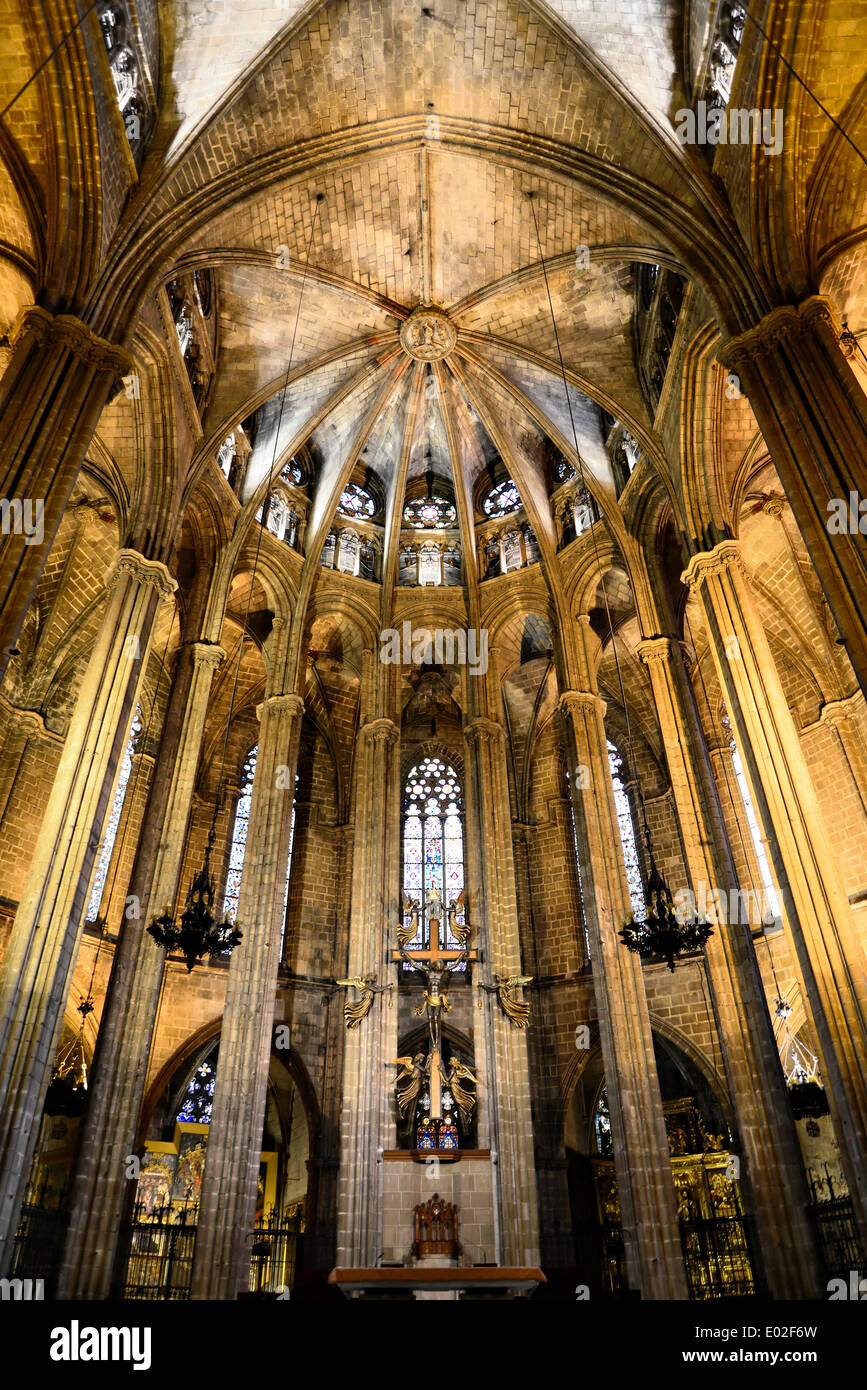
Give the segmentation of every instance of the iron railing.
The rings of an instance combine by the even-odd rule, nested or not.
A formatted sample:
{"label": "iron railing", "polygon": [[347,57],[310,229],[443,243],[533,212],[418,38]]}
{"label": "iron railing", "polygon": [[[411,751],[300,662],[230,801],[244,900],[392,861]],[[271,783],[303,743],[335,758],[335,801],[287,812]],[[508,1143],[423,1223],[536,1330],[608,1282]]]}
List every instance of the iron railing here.
{"label": "iron railing", "polygon": [[302,1208],[295,1205],[282,1214],[273,1209],[264,1213],[256,1223],[252,1240],[249,1292],[261,1295],[277,1295],[287,1293],[294,1285],[299,1236],[302,1228]]}
{"label": "iron railing", "polygon": [[68,1189],[44,1180],[27,1188],[13,1247],[9,1276],[13,1278],[44,1280],[44,1297],[51,1300],[55,1293],[68,1222]]}
{"label": "iron railing", "polygon": [[[125,1275],[122,1297],[131,1300],[189,1300],[197,1231],[198,1204],[190,1202],[176,1202],[158,1206],[142,1203],[135,1207],[125,1232]],[[251,1260],[248,1289],[250,1293],[262,1296],[287,1294],[294,1284],[299,1234],[302,1228],[303,1208],[294,1206],[281,1213],[271,1209],[261,1215],[249,1237]]]}

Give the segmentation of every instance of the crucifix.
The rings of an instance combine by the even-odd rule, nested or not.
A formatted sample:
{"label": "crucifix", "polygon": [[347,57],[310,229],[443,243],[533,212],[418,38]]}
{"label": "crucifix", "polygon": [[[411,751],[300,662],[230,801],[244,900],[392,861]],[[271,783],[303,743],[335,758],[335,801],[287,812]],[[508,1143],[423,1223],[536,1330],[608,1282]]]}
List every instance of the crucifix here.
{"label": "crucifix", "polygon": [[[477,960],[476,951],[468,949],[470,929],[466,921],[458,923],[457,918],[463,907],[463,890],[448,910],[448,930],[442,930],[442,902],[438,891],[434,886],[429,893],[426,903],[426,914],[429,927],[429,946],[412,950],[406,940],[406,929],[399,929],[398,936],[401,946],[391,954],[394,961],[402,961],[415,971],[424,975],[427,983],[421,1005],[414,1011],[417,1016],[426,1015],[429,1029],[430,1047],[429,1082],[432,1120],[442,1120],[441,1081],[441,1021],[443,1012],[448,1012],[451,1007],[445,994],[448,978],[463,963]],[[418,904],[405,901],[405,909],[417,922]],[[449,935],[460,944],[457,948],[449,947]]]}

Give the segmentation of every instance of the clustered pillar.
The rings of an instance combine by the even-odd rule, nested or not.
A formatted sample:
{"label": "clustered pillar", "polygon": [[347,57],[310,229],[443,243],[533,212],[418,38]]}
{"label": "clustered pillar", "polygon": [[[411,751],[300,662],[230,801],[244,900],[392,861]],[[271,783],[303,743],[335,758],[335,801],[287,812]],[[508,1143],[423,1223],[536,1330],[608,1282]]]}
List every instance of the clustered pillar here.
{"label": "clustered pillar", "polygon": [[58,1296],[73,1298],[107,1298],[111,1292],[118,1230],[128,1180],[125,1159],[134,1150],[166,955],[146,932],[146,922],[176,901],[213,676],[226,654],[216,643],[196,642],[182,649],[166,719],[156,780],[147,805],[129,891],[141,902],[140,916],[123,922],[101,1020],[86,1109],[82,1120],[69,1223]]}
{"label": "clustered pillar", "polygon": [[169,598],[177,586],[164,565],[129,550],[121,551],[108,577],[106,606],[98,636],[83,679],[11,935],[0,986],[0,1201],[0,1266],[5,1269],[38,1133],[39,1123],[80,942],[87,889],[112,785],[145,667],[155,614],[160,603]]}
{"label": "clustered pillar", "polygon": [[785,904],[785,916],[802,991],[817,1034],[831,1107],[836,1120],[842,1159],[863,1239],[867,1234],[867,1035],[865,1028],[865,961],[797,733],[762,625],[755,609],[749,579],[736,541],[726,540],[709,552],[693,555],[683,577],[702,602],[714,660],[754,802],[766,836]]}
{"label": "clustered pillar", "polygon": [[615,1168],[630,1283],[649,1299],[684,1299],[687,1295],[670,1157],[641,962],[621,945],[617,932],[631,913],[603,720],[605,704],[597,693],[592,659],[588,650],[589,621],[584,614],[579,620],[581,678],[586,688],[564,691],[559,706],[565,715],[576,826],[583,851],[581,862],[584,904],[614,1145]]}
{"label": "clustered pillar", "polygon": [[245,934],[231,959],[221,1034],[221,1043],[201,1199],[191,1290],[194,1299],[235,1299],[247,1286],[260,1160],[274,1022],[295,774],[304,704],[299,694],[269,694],[261,707],[261,729],[237,922]]}
{"label": "clustered pillar", "polygon": [[[752,1197],[767,1284],[776,1298],[810,1298],[818,1294],[818,1269],[805,1211],[809,1198],[797,1138],[748,922],[713,920],[714,932],[705,945],[705,960],[729,1088],[735,1111],[738,1135],[744,1151],[746,1186]],[[678,643],[673,638],[661,637],[639,643],[638,654],[648,668],[696,908],[719,888],[729,903],[738,881],[722,826],[721,814],[695,705]]]}

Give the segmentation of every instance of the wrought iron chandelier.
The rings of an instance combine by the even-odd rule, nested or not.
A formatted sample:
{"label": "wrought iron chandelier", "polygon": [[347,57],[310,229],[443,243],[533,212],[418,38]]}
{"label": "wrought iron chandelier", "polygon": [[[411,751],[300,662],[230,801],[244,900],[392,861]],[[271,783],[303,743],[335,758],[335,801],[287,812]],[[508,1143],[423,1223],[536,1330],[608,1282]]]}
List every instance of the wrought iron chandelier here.
{"label": "wrought iron chandelier", "polygon": [[818,1057],[792,1034],[788,1021],[792,1013],[792,1006],[782,997],[775,997],[774,1002],[774,1015],[783,1022],[783,1038],[780,1048],[780,1056],[786,1078],[786,1084],[793,1113],[795,1120],[807,1118],[817,1119],[830,1113],[826,1090],[819,1080]]}
{"label": "wrought iron chandelier", "polygon": [[644,835],[650,868],[646,883],[646,897],[649,907],[644,920],[636,920],[633,912],[619,934],[627,948],[644,959],[661,958],[665,960],[670,971],[675,972],[675,959],[700,949],[714,930],[706,920],[696,916],[681,919],[676,912],[670,889],[655,865],[649,828],[645,818]]}
{"label": "wrought iron chandelier", "polygon": [[58,1055],[45,1098],[44,1111],[49,1116],[79,1117],[82,1113],[87,1093],[87,1067],[83,1036],[86,1018],[96,1007],[90,991],[86,997],[82,996],[77,1009],[82,1019],[80,1031]]}
{"label": "wrought iron chandelier", "polygon": [[206,955],[215,956],[232,951],[241,942],[243,934],[228,917],[217,923],[212,910],[214,888],[210,868],[210,857],[216,835],[215,826],[212,822],[202,867],[193,880],[187,895],[185,908],[177,923],[170,907],[165,907],[161,916],[153,918],[147,930],[154,940],[168,951],[178,951],[184,956],[188,973]]}

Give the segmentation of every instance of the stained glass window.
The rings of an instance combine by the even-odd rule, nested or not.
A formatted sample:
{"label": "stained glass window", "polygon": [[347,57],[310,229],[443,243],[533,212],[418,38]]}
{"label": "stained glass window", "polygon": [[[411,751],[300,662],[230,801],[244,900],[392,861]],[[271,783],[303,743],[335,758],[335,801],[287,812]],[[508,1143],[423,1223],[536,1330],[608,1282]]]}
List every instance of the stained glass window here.
{"label": "stained glass window", "polygon": [[341,495],[338,504],[338,510],[343,514],[351,517],[364,518],[369,518],[373,516],[376,510],[375,502],[368,492],[356,484],[350,482]]}
{"label": "stained glass window", "polygon": [[[246,849],[252,793],[258,754],[258,744],[249,751],[242,772],[242,787],[236,810],[224,900],[224,915],[234,922],[236,918],[241,886]],[[281,959],[283,945],[294,839],[295,819],[295,806],[293,798],[283,904],[283,913],[280,943]],[[298,778],[296,773],[295,788],[297,792]]]}
{"label": "stained glass window", "polygon": [[418,529],[439,529],[455,525],[456,521],[456,510],[453,504],[438,495],[432,495],[408,502],[404,509],[404,519],[407,524]]}
{"label": "stained glass window", "polygon": [[571,782],[570,773],[567,768],[565,772],[568,813],[572,832],[579,896],[582,919],[582,927],[588,962],[590,958],[590,944],[585,911],[583,882],[581,872],[581,859],[576,821],[571,791]]}
{"label": "stained glass window", "polygon": [[621,840],[632,909],[636,917],[643,918],[645,914],[645,900],[631,808],[628,795],[622,779],[623,760],[614,745],[609,740],[607,747]]}
{"label": "stained glass window", "polygon": [[597,1105],[594,1117],[594,1128],[598,1153],[605,1157],[611,1157],[613,1152],[609,1109],[607,1094],[607,1089],[603,1087]]}
{"label": "stained glass window", "polygon": [[242,785],[235,816],[224,900],[224,915],[234,922],[236,918],[246,847],[254,778],[258,752],[258,744],[252,748],[245,761],[242,772]]}
{"label": "stained glass window", "polygon": [[215,1048],[197,1069],[189,1085],[180,1109],[176,1117],[177,1121],[184,1122],[210,1124],[217,1067],[218,1048]]}
{"label": "stained glass window", "polygon": [[558,477],[561,482],[565,482],[570,481],[577,476],[577,471],[571,463],[564,458],[561,458],[558,467]]}
{"label": "stained glass window", "polygon": [[420,904],[421,931],[413,945],[430,945],[430,922],[436,919],[440,924],[440,941],[433,943],[445,949],[459,949],[459,943],[448,934],[447,910],[464,888],[463,817],[461,786],[454,769],[436,757],[426,757],[409,772],[404,794],[404,871],[403,886],[406,897]]}
{"label": "stained glass window", "polygon": [[483,505],[483,509],[486,515],[494,517],[502,516],[519,510],[522,505],[518,489],[510,477],[493,488],[486,498]]}
{"label": "stained glass window", "polygon": [[293,457],[283,466],[280,476],[284,481],[295,484],[300,484],[302,481],[302,470],[300,466]]}
{"label": "stained glass window", "polygon": [[141,706],[137,706],[121,761],[119,773],[111,808],[105,829],[85,918],[89,922],[97,920],[107,877],[132,768],[132,760],[142,728]]}
{"label": "stained glass window", "polygon": [[728,735],[733,767],[740,792],[755,852],[764,891],[763,919],[768,924],[781,921],[781,909],[772,876],[765,843],[762,835],[737,744],[732,731],[729,717],[725,712],[722,719],[723,725]]}

